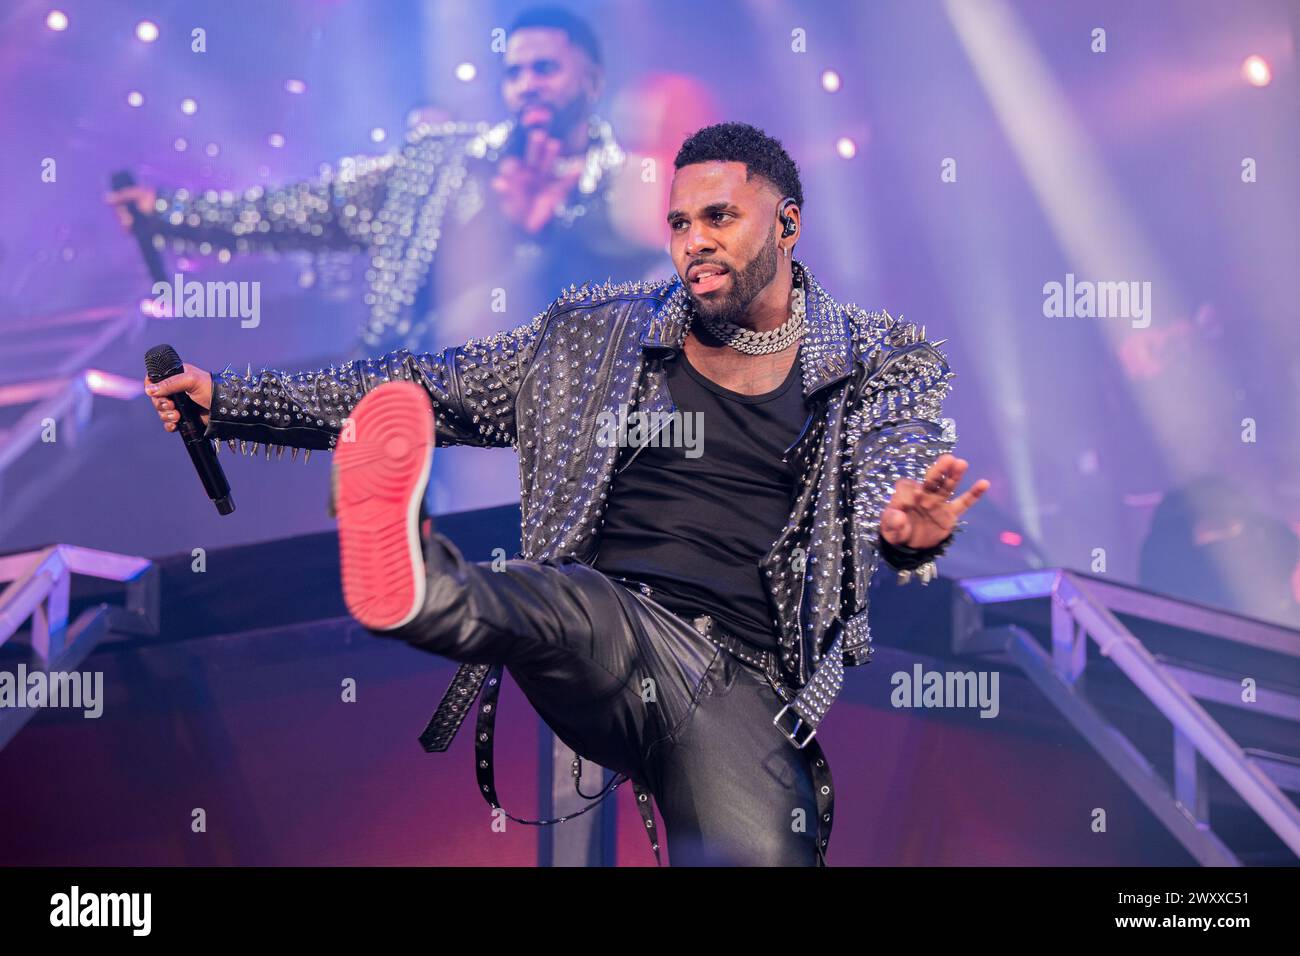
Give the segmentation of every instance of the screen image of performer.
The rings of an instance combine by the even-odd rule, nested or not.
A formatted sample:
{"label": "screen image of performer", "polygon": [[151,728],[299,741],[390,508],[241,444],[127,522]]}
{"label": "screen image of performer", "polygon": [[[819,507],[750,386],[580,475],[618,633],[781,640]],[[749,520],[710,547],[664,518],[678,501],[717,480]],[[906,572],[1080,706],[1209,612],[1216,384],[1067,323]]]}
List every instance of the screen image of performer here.
{"label": "screen image of performer", "polygon": [[[666,218],[675,277],[661,281],[588,284],[560,295],[526,324],[441,351],[415,354],[406,349],[317,371],[208,372],[198,366],[146,388],[168,431],[178,420],[171,396],[183,392],[206,410],[207,437],[232,448],[331,449],[345,602],[367,630],[458,661],[462,665],[423,739],[428,750],[444,750],[478,697],[475,763],[481,789],[496,808],[490,729],[504,669],[564,743],[632,783],[657,856],[658,844],[650,797],[659,808],[673,865],[825,865],[834,813],[830,767],[815,735],[849,667],[869,663],[868,586],[883,557],[905,582],[930,580],[968,510],[990,486],[984,478],[958,494],[967,467],[941,417],[952,374],[940,346],[914,324],[834,299],[793,251],[802,234],[803,190],[797,166],[778,141],[746,123],[722,123],[694,132],[678,151]],[[515,446],[520,456],[522,549],[499,567],[469,561],[422,516],[421,501],[434,445]]]}
{"label": "screen image of performer", "polygon": [[[141,210],[149,232],[188,254],[203,247],[238,254],[292,251],[352,253],[366,262],[366,314],[354,354],[373,354],[402,347],[418,353],[437,340],[459,340],[524,320],[533,306],[578,278],[647,276],[664,263],[663,251],[632,239],[610,216],[611,188],[628,160],[609,122],[593,112],[604,90],[603,54],[593,29],[581,17],[560,8],[540,7],[524,11],[508,26],[501,61],[500,97],[509,118],[501,122],[467,121],[416,124],[400,149],[382,155],[347,157],[319,179],[229,193],[134,186],[107,195],[126,227],[132,223],[129,203]],[[517,493],[514,454],[498,452],[471,460],[450,458],[435,471],[432,499],[442,511],[466,510],[505,503]]]}

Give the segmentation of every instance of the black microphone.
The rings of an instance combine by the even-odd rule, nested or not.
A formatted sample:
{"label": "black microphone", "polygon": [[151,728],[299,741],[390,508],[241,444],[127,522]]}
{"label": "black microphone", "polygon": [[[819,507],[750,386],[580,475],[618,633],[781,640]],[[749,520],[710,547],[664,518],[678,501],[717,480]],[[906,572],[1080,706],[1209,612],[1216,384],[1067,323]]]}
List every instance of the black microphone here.
{"label": "black microphone", "polygon": [[[154,246],[151,232],[145,219],[136,203],[132,201],[124,205],[132,217],[131,231],[137,242],[149,275],[156,282],[168,282],[158,249]],[[135,179],[129,171],[122,170],[113,174],[110,180],[111,188],[116,191],[135,185]]]}
{"label": "black microphone", "polygon": [[[183,440],[208,496],[214,503],[220,515],[231,514],[235,507],[230,495],[230,487],[211,443],[204,436],[205,427],[201,419],[202,409],[186,394],[182,392],[170,396],[180,416],[177,429]],[[176,350],[168,344],[161,344],[149,350],[145,357],[146,371],[151,381],[155,383],[184,372],[184,366]]]}

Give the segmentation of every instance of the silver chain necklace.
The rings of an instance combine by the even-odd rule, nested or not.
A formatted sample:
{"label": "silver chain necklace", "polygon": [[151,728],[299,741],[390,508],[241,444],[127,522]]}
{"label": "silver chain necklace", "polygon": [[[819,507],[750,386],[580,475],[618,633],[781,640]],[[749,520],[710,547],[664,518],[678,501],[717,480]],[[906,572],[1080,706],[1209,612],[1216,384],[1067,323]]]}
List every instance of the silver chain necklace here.
{"label": "silver chain necklace", "polygon": [[770,354],[785,350],[802,336],[806,328],[806,301],[802,284],[792,287],[791,298],[791,315],[781,326],[762,332],[757,332],[735,324],[727,320],[704,315],[692,308],[692,317],[698,319],[711,335],[728,346],[748,355]]}
{"label": "silver chain necklace", "polygon": [[567,196],[557,204],[554,211],[555,219],[566,227],[571,227],[577,219],[586,214],[588,208],[601,198],[597,195],[601,181],[607,172],[620,166],[625,162],[626,154],[614,139],[611,124],[592,114],[588,120],[588,134],[590,142],[583,164],[583,171],[578,182],[578,197],[571,202]]}

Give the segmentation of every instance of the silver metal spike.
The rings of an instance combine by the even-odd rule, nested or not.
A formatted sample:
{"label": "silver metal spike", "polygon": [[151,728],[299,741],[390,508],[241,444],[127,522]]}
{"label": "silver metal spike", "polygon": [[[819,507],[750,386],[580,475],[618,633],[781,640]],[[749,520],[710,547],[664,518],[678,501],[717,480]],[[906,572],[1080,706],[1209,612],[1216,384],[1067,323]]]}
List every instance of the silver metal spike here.
{"label": "silver metal spike", "polygon": [[299,449],[295,446],[291,451],[291,463],[296,461],[296,457],[298,453]]}
{"label": "silver metal spike", "polygon": [[276,449],[276,455],[277,459],[282,458],[285,451],[286,446],[282,445],[278,445]]}
{"label": "silver metal spike", "polygon": [[305,465],[309,460],[312,449],[306,449],[304,456],[304,463]]}
{"label": "silver metal spike", "polygon": [[247,452],[247,443],[244,439],[239,441],[240,453],[246,456]]}
{"label": "silver metal spike", "polygon": [[272,453],[272,445],[269,443],[265,445],[265,459],[270,460]]}
{"label": "silver metal spike", "polygon": [[232,439],[227,439],[226,443],[231,452],[234,453],[237,451],[236,442]]}
{"label": "silver metal spike", "polygon": [[220,440],[213,440],[213,445],[215,453],[219,455],[220,454],[222,445]]}
{"label": "silver metal spike", "polygon": [[249,362],[247,366],[247,370],[246,377],[250,379],[252,378],[251,367],[251,362]]}
{"label": "silver metal spike", "polygon": [[258,442],[253,442],[251,448],[250,456],[256,456],[260,443]]}

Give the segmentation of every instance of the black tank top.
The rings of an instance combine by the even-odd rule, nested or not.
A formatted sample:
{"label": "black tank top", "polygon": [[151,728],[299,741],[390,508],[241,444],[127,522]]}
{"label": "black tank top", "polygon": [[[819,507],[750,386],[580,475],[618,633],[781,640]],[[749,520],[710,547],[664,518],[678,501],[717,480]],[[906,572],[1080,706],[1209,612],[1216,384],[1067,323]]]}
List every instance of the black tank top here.
{"label": "black tank top", "polygon": [[781,456],[800,433],[808,415],[801,388],[799,354],[781,386],[762,395],[743,395],[713,383],[689,363],[684,350],[666,364],[669,389],[681,419],[675,416],[614,480],[594,566],[604,573],[648,584],[661,604],[682,615],[711,614],[723,628],[761,647],[776,649],[775,611],[767,595],[758,564],[783,530],[791,512],[797,476]]}

